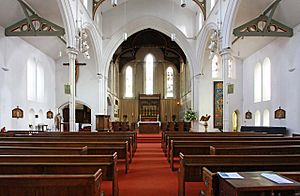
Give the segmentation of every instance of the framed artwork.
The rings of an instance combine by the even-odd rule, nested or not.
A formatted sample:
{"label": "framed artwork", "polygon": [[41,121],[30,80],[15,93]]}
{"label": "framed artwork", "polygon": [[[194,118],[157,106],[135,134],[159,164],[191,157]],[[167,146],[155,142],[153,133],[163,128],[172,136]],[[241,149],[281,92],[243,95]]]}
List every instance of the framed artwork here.
{"label": "framed artwork", "polygon": [[16,107],[18,108],[13,109],[12,112],[12,118],[18,118],[16,119],[20,118],[23,118],[23,110],[19,108],[19,106]]}
{"label": "framed artwork", "polygon": [[219,128],[217,129],[223,130],[223,82],[221,81],[214,81],[214,94],[213,98],[214,108],[213,114],[214,128]]}
{"label": "framed artwork", "polygon": [[53,112],[50,110],[46,113],[47,119],[52,119],[53,117]]}
{"label": "framed artwork", "polygon": [[245,114],[245,119],[252,119],[252,113],[248,110]]}
{"label": "framed artwork", "polygon": [[280,109],[275,110],[275,114],[273,115],[275,115],[275,119],[285,119],[286,113],[286,111],[280,107],[278,108]]}

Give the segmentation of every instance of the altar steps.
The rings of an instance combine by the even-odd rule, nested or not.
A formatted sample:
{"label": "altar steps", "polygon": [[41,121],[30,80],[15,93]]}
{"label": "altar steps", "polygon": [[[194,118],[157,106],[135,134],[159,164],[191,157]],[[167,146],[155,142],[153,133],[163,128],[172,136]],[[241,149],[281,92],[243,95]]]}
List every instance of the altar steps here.
{"label": "altar steps", "polygon": [[137,143],[161,143],[161,134],[138,134],[137,137]]}

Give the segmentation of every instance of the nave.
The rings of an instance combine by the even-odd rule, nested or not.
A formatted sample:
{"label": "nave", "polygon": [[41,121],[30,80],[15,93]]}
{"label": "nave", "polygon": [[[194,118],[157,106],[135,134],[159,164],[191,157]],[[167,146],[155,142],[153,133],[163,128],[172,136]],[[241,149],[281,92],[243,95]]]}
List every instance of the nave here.
{"label": "nave", "polygon": [[[177,172],[172,172],[166,158],[163,153],[160,143],[157,142],[157,138],[161,138],[161,134],[151,134],[152,141],[150,140],[139,143],[138,144],[137,150],[128,175],[124,175],[121,171],[119,178],[120,196],[137,196],[141,195],[146,196],[173,196],[177,195],[178,177]],[[198,182],[196,183],[190,183],[187,189],[187,195],[199,195],[200,189],[202,183]]]}

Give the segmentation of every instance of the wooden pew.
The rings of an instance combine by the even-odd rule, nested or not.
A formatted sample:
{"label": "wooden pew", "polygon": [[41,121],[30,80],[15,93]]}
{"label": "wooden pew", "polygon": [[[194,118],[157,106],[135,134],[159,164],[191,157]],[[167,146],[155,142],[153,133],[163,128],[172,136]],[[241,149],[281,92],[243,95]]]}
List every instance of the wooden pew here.
{"label": "wooden pew", "polygon": [[11,155],[15,154],[20,155],[25,154],[29,155],[34,154],[56,155],[73,155],[71,154],[78,155],[87,155],[88,153],[87,149],[88,150],[87,146],[81,147],[67,147],[69,148],[63,147],[37,147],[19,146],[0,146],[0,154],[3,155]]}
{"label": "wooden pew", "polygon": [[[117,158],[117,153],[109,155],[0,155],[0,166],[1,168],[1,164],[12,163],[15,165],[26,163],[35,164],[49,164],[54,163],[63,165],[69,164],[73,164],[75,169],[78,169],[78,172],[83,170],[84,172],[85,167],[89,168],[89,164],[92,167],[96,166],[102,169],[102,179],[105,181],[112,181],[112,190],[113,196],[117,196],[119,194],[118,181]],[[64,168],[68,171],[63,170],[61,171],[70,172],[73,170],[68,170],[68,168]]]}
{"label": "wooden pew", "polygon": [[14,134],[12,135],[15,136],[20,137],[31,136],[35,136],[39,137],[46,136],[81,136],[79,137],[86,136],[93,136],[91,137],[100,136],[109,136],[113,137],[118,136],[127,136],[132,137],[133,144],[133,148],[134,152],[135,152],[137,144],[137,132],[135,131],[129,131],[111,132],[41,132],[33,133],[28,130],[29,131],[22,131],[20,134],[19,131],[9,132]]}
{"label": "wooden pew", "polygon": [[208,166],[203,168],[203,180],[205,187],[205,189],[201,191],[202,195],[208,196],[212,196],[219,195],[219,179],[216,173],[220,171],[225,172],[232,172],[253,171],[274,171],[279,174],[285,176],[294,180],[299,181],[300,179],[300,169],[297,164],[295,165],[277,164],[276,162],[273,166],[272,162],[271,164],[267,164],[259,165],[261,164],[251,165],[234,165],[230,164],[222,166],[219,165],[215,166]]}
{"label": "wooden pew", "polygon": [[177,136],[168,136],[166,140],[166,152],[168,153],[170,149],[170,145],[172,140],[175,141],[194,141],[213,140],[223,140],[221,141],[230,140],[297,140],[297,138],[291,137],[279,137],[261,136],[256,136],[252,137],[248,136],[247,137],[239,136],[215,136],[217,137],[209,136],[185,136],[181,137]]}
{"label": "wooden pew", "polygon": [[238,140],[237,138],[226,138],[230,140],[227,140],[223,141],[219,140],[215,140],[211,141],[210,140],[205,138],[205,141],[175,141],[171,140],[170,151],[168,154],[167,158],[171,165],[171,168],[173,172],[174,170],[174,159],[175,157],[179,157],[179,153],[182,152],[185,154],[189,154],[208,155],[210,154],[210,146],[217,146],[215,147],[224,146],[237,146],[235,147],[242,146],[265,146],[286,145],[300,145],[300,140],[294,140],[288,139],[276,140],[260,139],[256,140],[254,137],[252,141],[249,137],[247,140],[243,139]]}
{"label": "wooden pew", "polygon": [[300,145],[288,145],[284,146],[241,146],[231,147],[233,146],[227,147],[220,147],[210,146],[210,154],[213,155],[247,155],[247,154],[251,155],[255,155],[270,154],[268,155],[277,154],[300,154]]}
{"label": "wooden pew", "polygon": [[[72,170],[72,173],[63,174],[60,170],[52,170],[48,172],[35,172],[31,173],[23,172],[21,167],[21,170],[10,172],[0,173],[0,195],[18,196],[23,195],[41,195],[45,196],[62,195],[69,195],[84,196],[88,195],[93,196],[98,196],[102,194],[101,185],[102,171],[98,168],[88,169],[84,171],[77,172],[76,170]],[[72,169],[69,165],[64,165],[65,168]]]}
{"label": "wooden pew", "polygon": [[[87,154],[99,155],[104,154],[112,154],[116,151],[118,155],[118,159],[124,160],[125,164],[125,172],[127,175],[129,168],[129,162],[130,156],[128,148],[128,142],[75,142],[58,142],[50,141],[51,142],[28,141],[30,142],[24,141],[19,142],[15,141],[0,141],[0,149],[2,145],[3,146],[19,146],[40,147],[82,147],[87,146]],[[97,149],[92,149],[95,147]]]}
{"label": "wooden pew", "polygon": [[58,137],[54,136],[52,137],[4,137],[0,138],[1,143],[2,142],[15,141],[19,142],[20,141],[33,141],[48,142],[52,141],[53,142],[126,142],[127,140],[128,144],[128,150],[130,154],[130,157],[129,162],[131,163],[133,155],[132,137],[112,137],[108,136],[94,137],[69,137]]}
{"label": "wooden pew", "polygon": [[247,167],[248,171],[255,171],[258,165],[264,170],[267,170],[263,166],[267,166],[282,165],[282,171],[297,171],[296,168],[300,168],[300,155],[184,155],[180,152],[180,166],[178,174],[178,195],[181,196],[185,195],[185,182],[193,182],[202,181],[202,171],[203,167],[218,166],[221,168],[225,167],[225,165],[230,165],[229,168],[233,169],[238,171],[238,167],[244,166]]}
{"label": "wooden pew", "polygon": [[175,140],[175,138],[179,138],[180,137],[184,138],[189,137],[189,138],[194,137],[206,137],[204,138],[213,137],[223,137],[221,138],[228,137],[283,137],[283,135],[281,134],[271,134],[257,133],[253,133],[243,132],[245,133],[237,132],[226,132],[222,133],[216,132],[208,133],[198,132],[200,133],[190,132],[185,133],[179,132],[165,132],[167,133],[162,133],[162,147],[164,152],[166,152],[167,147],[172,139]]}
{"label": "wooden pew", "polygon": [[[133,145],[133,152],[135,152],[137,145],[137,132],[135,131],[128,131],[110,132],[43,132],[31,133],[30,131],[19,133],[19,131],[15,131],[13,136],[18,136],[22,137],[29,136],[52,136],[81,136],[79,137],[86,136],[93,136],[91,137],[100,136],[109,136],[113,137],[118,136],[128,136],[132,137]],[[32,134],[29,134],[30,133]]]}
{"label": "wooden pew", "polygon": [[187,136],[188,137],[194,136],[210,137],[225,137],[229,136],[247,137],[259,137],[263,136],[267,137],[271,136],[272,137],[283,137],[283,134],[269,134],[265,133],[247,132],[207,132],[171,132],[165,131],[167,132],[162,132],[162,148],[165,144],[163,143],[166,142],[166,138],[169,136],[174,136],[183,137]]}

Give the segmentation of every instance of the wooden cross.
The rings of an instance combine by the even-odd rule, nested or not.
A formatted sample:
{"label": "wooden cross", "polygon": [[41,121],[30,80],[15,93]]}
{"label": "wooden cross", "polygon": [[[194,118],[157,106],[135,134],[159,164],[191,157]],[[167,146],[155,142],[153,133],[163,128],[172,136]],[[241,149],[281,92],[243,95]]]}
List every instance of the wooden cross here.
{"label": "wooden cross", "polygon": [[[79,63],[76,59],[75,62],[75,82],[77,83],[79,75],[79,66],[86,66],[86,63]],[[69,63],[63,63],[64,66],[69,66]]]}
{"label": "wooden cross", "polygon": [[[79,76],[79,66],[86,66],[86,63],[79,63],[76,59],[75,61],[75,96],[76,94],[76,90],[77,92],[76,88],[76,84],[78,80]],[[69,66],[69,63],[63,63],[64,66]]]}

